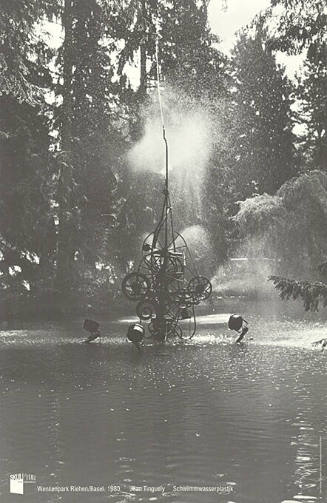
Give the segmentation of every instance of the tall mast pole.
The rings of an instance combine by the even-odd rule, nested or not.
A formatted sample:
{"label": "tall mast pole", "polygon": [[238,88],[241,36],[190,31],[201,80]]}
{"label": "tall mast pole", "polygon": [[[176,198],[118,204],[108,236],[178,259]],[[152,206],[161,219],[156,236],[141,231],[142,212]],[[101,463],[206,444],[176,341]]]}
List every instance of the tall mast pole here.
{"label": "tall mast pole", "polygon": [[162,102],[161,98],[160,81],[159,57],[158,26],[157,26],[156,49],[156,61],[157,83],[157,88],[160,113],[162,128],[162,134],[163,140],[165,144],[165,186],[164,190],[165,202],[165,210],[164,214],[165,218],[165,248],[167,248],[168,243],[167,226],[168,222],[169,200],[169,165],[168,146],[168,142],[166,136],[164,121]]}
{"label": "tall mast pole", "polygon": [[167,298],[168,294],[167,287],[167,280],[168,252],[168,220],[170,208],[169,207],[169,167],[168,144],[165,128],[162,103],[161,98],[160,81],[159,58],[158,28],[157,26],[156,50],[157,87],[162,129],[162,136],[165,146],[165,173],[164,196],[164,209],[163,213],[164,223],[164,245],[162,251],[162,263],[160,269],[159,299],[159,313],[158,311],[159,322],[162,332],[162,338],[165,339],[167,334],[167,322],[166,318],[167,310]]}
{"label": "tall mast pole", "polygon": [[165,132],[165,128],[163,124],[163,138],[165,145],[165,187],[164,191],[165,201],[165,250],[167,250],[168,244],[168,223],[169,201],[169,168],[168,147],[168,143]]}

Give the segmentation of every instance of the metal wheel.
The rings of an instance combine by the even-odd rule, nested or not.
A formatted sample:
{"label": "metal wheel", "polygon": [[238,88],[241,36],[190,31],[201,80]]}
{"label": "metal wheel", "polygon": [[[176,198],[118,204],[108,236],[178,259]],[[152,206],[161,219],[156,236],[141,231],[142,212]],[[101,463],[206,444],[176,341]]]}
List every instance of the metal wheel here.
{"label": "metal wheel", "polygon": [[123,280],[122,285],[122,290],[126,297],[131,300],[140,300],[146,297],[149,290],[150,286],[148,278],[144,275],[140,273],[136,272],[132,272],[126,276]]}
{"label": "metal wheel", "polygon": [[195,276],[189,281],[188,285],[188,289],[195,302],[196,303],[205,300],[209,298],[212,292],[212,286],[210,282],[206,277],[202,276]]}

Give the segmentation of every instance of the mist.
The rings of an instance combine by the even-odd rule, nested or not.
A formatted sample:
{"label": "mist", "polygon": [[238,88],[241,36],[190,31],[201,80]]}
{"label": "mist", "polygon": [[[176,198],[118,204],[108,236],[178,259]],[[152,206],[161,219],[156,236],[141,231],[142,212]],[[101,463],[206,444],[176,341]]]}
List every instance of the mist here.
{"label": "mist", "polygon": [[[183,199],[183,203],[187,206],[192,206],[195,213],[201,214],[202,198],[202,189],[203,181],[211,154],[214,138],[211,131],[211,118],[204,106],[188,97],[183,92],[178,92],[171,87],[166,86],[162,93],[162,101],[165,130],[168,146],[168,155],[170,179],[170,189],[174,206],[174,199]],[[143,110],[142,116],[144,125],[143,136],[132,148],[128,154],[128,163],[131,169],[136,172],[148,171],[165,175],[165,147],[157,93],[153,92],[148,104]]]}

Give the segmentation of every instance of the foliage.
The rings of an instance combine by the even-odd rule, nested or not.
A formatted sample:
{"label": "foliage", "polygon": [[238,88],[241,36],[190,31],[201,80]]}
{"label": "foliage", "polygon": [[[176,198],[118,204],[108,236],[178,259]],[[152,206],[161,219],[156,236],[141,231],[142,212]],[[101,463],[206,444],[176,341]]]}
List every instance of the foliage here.
{"label": "foliage", "polygon": [[304,48],[308,48],[308,53],[309,59],[319,59],[320,55],[321,42],[326,34],[326,23],[327,17],[326,8],[326,4],[324,0],[271,0],[272,7],[282,7],[282,13],[278,19],[277,28],[275,36],[271,41],[271,46],[275,49],[294,54],[301,52]]}
{"label": "foliage", "polygon": [[47,65],[51,52],[34,30],[36,23],[46,15],[51,16],[58,13],[60,6],[56,0],[15,0],[5,0],[1,1],[0,20],[0,89],[2,94],[14,96],[21,102],[34,103],[42,98],[41,90],[45,86],[50,84],[50,73]]}
{"label": "foliage", "polygon": [[265,193],[261,195],[256,195],[251,198],[239,202],[240,210],[234,218],[243,230],[245,230],[246,235],[252,234],[262,235],[267,232],[271,232],[272,228],[282,226],[287,218],[287,212],[282,198],[276,195],[271,196]]}
{"label": "foliage", "polygon": [[326,111],[327,99],[327,87],[326,83],[327,71],[326,61],[327,51],[327,46],[325,42],[322,48],[324,51],[324,57],[316,62],[312,62],[307,58],[304,64],[303,74],[299,79],[297,91],[300,106],[299,109],[299,120],[303,124],[304,129],[300,144],[307,169],[317,168],[326,170],[327,138],[326,134],[327,128],[327,115]]}
{"label": "foliage", "polygon": [[1,183],[0,194],[0,285],[5,297],[10,291],[19,294],[33,294],[36,290],[40,289],[41,283],[51,284],[51,278],[53,274],[53,263],[55,251],[55,232],[47,182],[49,173],[47,169],[49,140],[47,122],[39,113],[37,109],[26,103],[21,105],[14,97],[2,96],[0,100],[0,105],[3,111],[0,123],[0,128],[7,131],[6,136],[2,136],[0,142],[1,149],[0,170]]}
{"label": "foliage", "polygon": [[302,299],[306,311],[318,311],[320,303],[323,307],[327,307],[327,284],[320,282],[297,281],[277,276],[272,276],[268,279],[272,281],[276,289],[280,291],[280,296],[283,300],[287,300],[291,299],[295,300],[299,298]]}
{"label": "foliage", "polygon": [[325,259],[327,247],[327,233],[325,229],[327,206],[327,177],[326,173],[316,170],[292,179],[288,181],[272,196],[266,194],[248,199],[240,203],[240,211],[235,217],[235,221],[238,225],[243,238],[251,238],[251,248],[255,242],[258,249],[261,244],[265,256],[278,260],[276,267],[284,272],[296,272],[301,269],[304,275],[314,275],[318,265]]}
{"label": "foliage", "polygon": [[294,136],[292,130],[294,124],[291,110],[293,89],[285,74],[284,69],[277,65],[275,56],[270,50],[268,44],[268,36],[259,18],[252,34],[250,30],[242,30],[239,34],[238,40],[233,51],[234,75],[234,83],[235,89],[233,93],[230,114],[230,134],[233,139],[233,156],[234,172],[238,178],[238,182],[243,184],[243,192],[248,196],[254,193],[273,193],[287,180],[296,174],[296,164],[294,144]]}
{"label": "foliage", "polygon": [[[284,10],[280,19],[276,35],[272,45],[278,49],[293,54],[306,51],[306,58],[303,75],[299,80],[297,93],[301,106],[301,112],[300,119],[305,126],[304,134],[301,139],[301,148],[306,166],[310,169],[317,167],[326,170],[326,116],[325,112],[327,96],[326,81],[326,22],[327,18],[326,3],[321,0],[298,1],[288,0],[272,0],[272,6],[282,5]],[[315,257],[316,265],[320,255],[320,261],[325,259],[326,244],[325,240],[326,200],[326,177],[325,173],[314,172],[304,178],[300,177],[293,185],[287,184],[281,189],[287,207],[295,203],[305,205],[311,216],[306,222],[305,235],[310,243],[310,254]],[[322,282],[302,281],[291,280],[283,277],[273,276],[271,279],[283,299],[298,298],[302,299],[306,310],[317,311],[320,304],[327,307],[327,284]],[[318,267],[320,274],[325,274],[325,262]]]}
{"label": "foliage", "polygon": [[[271,0],[273,8],[266,17],[268,24],[273,18],[276,28],[269,43],[270,48],[290,54],[300,54],[304,59],[304,64],[298,79],[296,94],[298,113],[297,121],[300,126],[299,150],[303,160],[303,169],[326,169],[326,154],[327,150],[326,133],[327,124],[326,115],[327,89],[326,89],[327,19],[326,1],[318,0],[295,1],[291,0]],[[279,14],[276,13],[275,7],[279,8]]]}
{"label": "foliage", "polygon": [[204,97],[208,99],[217,99],[226,94],[226,85],[229,79],[227,74],[228,60],[216,47],[218,38],[211,33],[208,23],[207,7],[205,1],[199,2],[192,0],[174,0],[166,3],[162,2],[163,6],[160,25],[160,54],[161,70],[164,77],[178,88],[182,89],[187,95],[195,97],[200,101]]}

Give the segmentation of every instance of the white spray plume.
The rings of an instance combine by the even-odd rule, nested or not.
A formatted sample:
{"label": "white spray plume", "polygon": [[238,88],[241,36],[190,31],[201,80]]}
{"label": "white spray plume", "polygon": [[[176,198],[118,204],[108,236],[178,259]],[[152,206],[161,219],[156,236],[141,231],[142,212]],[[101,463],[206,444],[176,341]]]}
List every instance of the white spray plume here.
{"label": "white spray plume", "polygon": [[[198,209],[201,214],[202,184],[211,153],[213,139],[211,122],[208,112],[202,104],[196,102],[182,93],[178,93],[170,87],[166,87],[162,94],[163,111],[165,124],[165,129],[169,150],[169,169],[172,179],[173,198],[178,197],[182,194],[186,204]],[[148,171],[165,174],[165,145],[163,140],[159,106],[155,93],[152,100],[144,112],[144,133],[141,139],[134,146],[128,154],[128,161],[131,168],[136,171]]]}
{"label": "white spray plume", "polygon": [[[169,169],[176,174],[181,173],[187,170],[190,174],[194,167],[201,170],[206,166],[210,153],[209,128],[208,122],[200,111],[192,113],[175,110],[169,110],[167,117],[165,129],[169,147]],[[161,121],[154,117],[149,117],[146,121],[144,135],[140,141],[133,147],[128,156],[129,162],[132,167],[137,170],[143,170],[157,172],[163,172],[165,164],[165,146],[163,142]]]}

